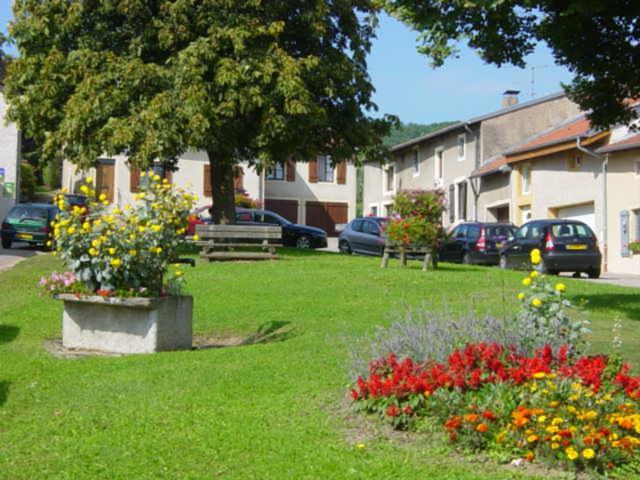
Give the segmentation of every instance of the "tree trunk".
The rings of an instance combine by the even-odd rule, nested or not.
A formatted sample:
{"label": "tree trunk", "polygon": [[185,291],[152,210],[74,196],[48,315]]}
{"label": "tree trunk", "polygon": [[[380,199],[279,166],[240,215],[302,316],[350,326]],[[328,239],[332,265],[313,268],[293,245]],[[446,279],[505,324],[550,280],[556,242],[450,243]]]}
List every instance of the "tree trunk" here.
{"label": "tree trunk", "polygon": [[235,224],[235,200],[234,177],[234,167],[235,163],[232,158],[214,150],[208,150],[207,152],[210,164],[210,176],[212,191],[212,222],[215,224]]}

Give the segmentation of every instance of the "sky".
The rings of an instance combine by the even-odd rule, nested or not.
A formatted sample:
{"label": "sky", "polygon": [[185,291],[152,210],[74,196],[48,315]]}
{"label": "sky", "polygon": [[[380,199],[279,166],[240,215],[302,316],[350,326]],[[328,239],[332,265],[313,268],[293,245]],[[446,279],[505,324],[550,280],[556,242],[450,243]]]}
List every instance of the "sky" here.
{"label": "sky", "polygon": [[[368,62],[370,75],[376,91],[374,99],[379,108],[378,114],[389,113],[396,115],[404,122],[427,123],[456,120],[463,120],[499,109],[502,93],[506,90],[521,90],[520,101],[532,100],[532,66],[535,78],[533,94],[537,97],[560,91],[562,82],[568,83],[571,79],[571,74],[566,68],[555,65],[554,60],[548,48],[541,46],[526,59],[528,68],[523,70],[513,67],[499,68],[485,64],[474,50],[463,48],[459,58],[449,60],[439,69],[430,68],[427,58],[416,51],[416,34],[403,24],[388,16],[382,16],[377,34]],[[6,27],[11,18],[11,0],[0,0],[0,30],[6,33]],[[6,50],[15,56],[16,50],[10,46]]]}

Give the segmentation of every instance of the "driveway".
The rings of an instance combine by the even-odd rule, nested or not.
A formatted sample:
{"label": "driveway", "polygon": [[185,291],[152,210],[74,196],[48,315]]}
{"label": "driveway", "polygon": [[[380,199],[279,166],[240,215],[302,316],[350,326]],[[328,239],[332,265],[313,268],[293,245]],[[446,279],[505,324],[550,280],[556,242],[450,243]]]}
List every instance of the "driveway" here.
{"label": "driveway", "polygon": [[41,249],[36,248],[23,243],[18,243],[13,245],[11,249],[4,249],[0,246],[0,271],[10,268],[21,261],[27,258],[43,253]]}
{"label": "driveway", "polygon": [[[640,275],[620,274],[608,272],[607,273],[603,273],[599,279],[587,279],[586,276],[581,277],[585,280],[596,283],[606,283],[615,285],[620,286],[629,287],[640,288]],[[562,274],[562,276],[567,277],[571,277],[571,274]]]}

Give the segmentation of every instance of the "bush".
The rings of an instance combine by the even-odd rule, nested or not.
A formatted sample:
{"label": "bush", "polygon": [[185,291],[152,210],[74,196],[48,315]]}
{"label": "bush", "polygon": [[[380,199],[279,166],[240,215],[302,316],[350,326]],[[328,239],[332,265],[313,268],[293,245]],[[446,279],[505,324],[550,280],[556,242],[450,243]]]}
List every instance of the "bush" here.
{"label": "bush", "polygon": [[61,186],[62,174],[62,161],[59,157],[46,164],[43,170],[43,179],[45,184],[51,189],[56,189]]}
{"label": "bush", "polygon": [[36,184],[36,179],[35,170],[33,166],[27,163],[20,163],[20,198],[26,200],[31,200],[35,192]]}
{"label": "bush", "polygon": [[260,202],[251,198],[246,195],[240,194],[235,194],[235,207],[246,208],[251,209],[260,208]]}
{"label": "bush", "polygon": [[80,190],[89,197],[89,212],[83,207],[68,207],[62,194],[56,198],[60,212],[53,226],[56,251],[70,270],[84,286],[85,290],[103,295],[132,296],[154,296],[177,293],[182,280],[182,272],[177,268],[168,279],[164,279],[170,263],[175,260],[187,228],[187,218],[197,198],[180,190],[173,190],[170,184],[156,175],[134,197],[138,203],[132,207],[127,205],[124,210],[115,207],[111,210],[104,194],[96,198],[90,177]]}

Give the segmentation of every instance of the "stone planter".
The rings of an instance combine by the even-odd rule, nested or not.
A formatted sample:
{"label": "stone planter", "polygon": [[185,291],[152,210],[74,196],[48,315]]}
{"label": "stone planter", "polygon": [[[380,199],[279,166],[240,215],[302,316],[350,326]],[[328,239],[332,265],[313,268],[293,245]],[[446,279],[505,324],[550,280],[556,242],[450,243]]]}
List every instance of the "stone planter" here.
{"label": "stone planter", "polygon": [[72,294],[59,294],[54,297],[64,302],[62,329],[63,333],[63,347],[71,349],[81,349],[124,354],[141,353],[150,353],[169,350],[188,349],[192,348],[192,320],[193,300],[192,296],[173,296],[157,298],[105,298],[100,296],[78,297]]}

